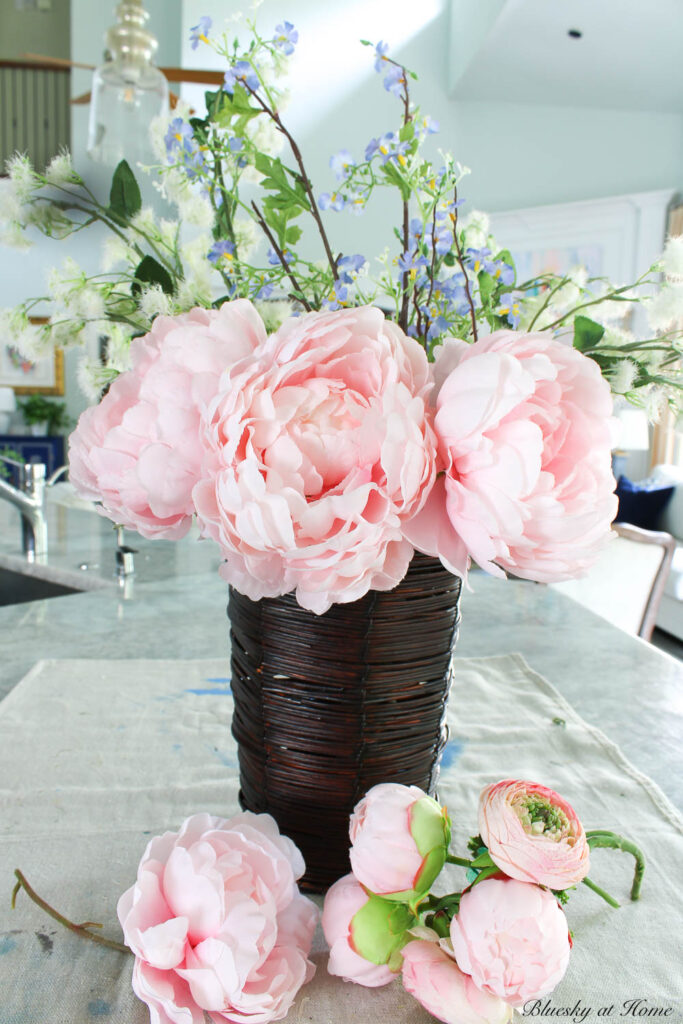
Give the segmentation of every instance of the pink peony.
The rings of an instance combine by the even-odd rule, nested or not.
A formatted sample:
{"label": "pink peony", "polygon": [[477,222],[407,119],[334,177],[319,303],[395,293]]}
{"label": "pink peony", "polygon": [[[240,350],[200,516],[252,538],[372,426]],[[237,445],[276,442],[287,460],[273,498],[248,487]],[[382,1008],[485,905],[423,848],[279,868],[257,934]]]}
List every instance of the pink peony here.
{"label": "pink peony", "polygon": [[200,409],[214,396],[222,372],[265,340],[265,329],[254,307],[247,300],[238,300],[215,310],[196,309],[176,317],[157,317],[149,334],[131,342],[132,369],[118,376],[99,405],[84,411],[69,441],[70,479],[83,496],[103,503],[102,513],[147,537],[179,538],[188,531],[194,509],[191,493],[198,479],[202,458],[200,438]]}
{"label": "pink peony", "polygon": [[367,307],[309,314],[288,320],[250,359],[243,360],[221,381],[221,393],[209,408],[205,433],[207,451],[204,478],[193,491],[202,530],[218,542],[226,559],[222,574],[236,589],[255,600],[284,594],[294,589],[300,605],[320,614],[334,602],[353,602],[371,589],[386,590],[395,587],[405,574],[414,549],[403,535],[404,523],[420,509],[435,478],[435,441],[425,405],[432,385],[425,351],[375,308]]}
{"label": "pink peony", "polygon": [[436,941],[414,940],[402,949],[403,962],[402,975],[404,988],[419,1001],[428,1012],[447,1024],[507,1024],[512,1018],[512,1007],[499,998],[477,988],[471,977],[463,973],[451,957]]}
{"label": "pink peony", "polygon": [[140,864],[136,883],[120,898],[117,910],[126,941],[136,958],[133,976],[133,991],[149,1006],[151,1018],[157,1024],[203,1024],[205,1010],[217,1024],[225,1020],[238,1024],[264,1024],[285,1017],[300,987],[312,977],[315,969],[308,959],[317,915],[314,905],[299,893],[296,881],[305,869],[300,853],[291,841],[281,835],[272,817],[245,812],[225,821],[202,813],[187,819],[178,834],[169,832],[150,841]]}
{"label": "pink peony", "polygon": [[354,916],[368,904],[370,897],[351,873],[343,877],[333,884],[326,894],[322,917],[322,926],[325,938],[330,948],[328,973],[367,987],[378,987],[390,983],[396,976],[386,964],[376,964],[360,955],[354,942],[353,927]]}
{"label": "pink peony", "polygon": [[580,882],[589,872],[589,849],[583,827],[572,807],[553,790],[532,782],[504,780],[484,789],[480,797],[478,827],[483,840],[495,864],[508,876],[523,881],[539,883],[553,889],[564,889]]}
{"label": "pink peony", "polygon": [[350,820],[351,866],[356,878],[368,889],[387,898],[397,897],[409,899],[427,893],[444,865],[450,838],[450,826],[446,812],[418,787],[391,783],[373,786],[355,808]]}
{"label": "pink peony", "polygon": [[535,885],[510,879],[489,878],[475,885],[463,894],[457,916],[452,919],[450,932],[455,958],[462,971],[471,976],[475,984],[484,991],[501,998],[515,1007],[522,1006],[526,1001],[549,993],[563,977],[569,962],[570,942],[565,915],[552,893]]}
{"label": "pink peony", "polygon": [[469,554],[485,570],[500,576],[502,571],[546,583],[575,577],[588,569],[609,537],[609,526],[618,508],[610,462],[610,419],[612,407],[610,390],[596,363],[576,350],[544,334],[521,334],[503,329],[471,345],[451,339],[440,349],[435,366],[437,389],[435,425],[445,476],[439,479],[421,513],[410,524],[405,533],[420,551],[439,556],[446,567],[462,576],[466,572]]}

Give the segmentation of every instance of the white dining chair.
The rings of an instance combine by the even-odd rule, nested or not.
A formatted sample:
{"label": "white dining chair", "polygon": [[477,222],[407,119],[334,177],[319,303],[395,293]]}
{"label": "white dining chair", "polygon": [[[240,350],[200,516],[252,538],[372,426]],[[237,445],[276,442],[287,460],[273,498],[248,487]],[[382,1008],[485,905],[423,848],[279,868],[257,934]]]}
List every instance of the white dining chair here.
{"label": "white dining chair", "polygon": [[625,631],[650,641],[677,542],[670,533],[645,530],[627,523],[615,523],[612,528],[613,537],[587,575],[579,579],[553,584],[553,588],[583,605]]}

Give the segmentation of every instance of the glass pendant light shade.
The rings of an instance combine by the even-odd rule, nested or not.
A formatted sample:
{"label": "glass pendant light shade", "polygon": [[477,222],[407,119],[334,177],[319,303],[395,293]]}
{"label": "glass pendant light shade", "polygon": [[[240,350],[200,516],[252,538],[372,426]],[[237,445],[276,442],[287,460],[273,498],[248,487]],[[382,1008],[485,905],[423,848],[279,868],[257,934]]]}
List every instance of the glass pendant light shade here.
{"label": "glass pendant light shade", "polygon": [[112,59],[95,70],[92,85],[87,150],[92,159],[112,167],[125,158],[133,167],[138,163],[152,163],[155,159],[150,139],[150,126],[153,118],[168,111],[169,96],[167,78],[150,62],[158,46],[155,37],[144,27],[149,16],[142,6],[142,0],[123,0],[116,9],[118,23],[106,32],[106,44]]}

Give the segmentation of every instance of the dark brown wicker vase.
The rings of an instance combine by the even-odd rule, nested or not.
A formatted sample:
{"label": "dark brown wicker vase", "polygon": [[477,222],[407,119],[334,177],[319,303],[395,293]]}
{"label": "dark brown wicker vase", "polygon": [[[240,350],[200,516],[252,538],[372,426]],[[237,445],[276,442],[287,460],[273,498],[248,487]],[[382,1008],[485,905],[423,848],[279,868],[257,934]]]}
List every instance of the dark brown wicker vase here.
{"label": "dark brown wicker vase", "polygon": [[232,682],[235,706],[232,729],[238,744],[242,807],[257,812],[269,812],[301,849],[307,864],[304,886],[320,891],[348,871],[348,817],[356,802],[371,786],[387,780],[416,785],[430,792],[435,788],[440,754],[446,739],[444,717],[450,682],[451,658],[459,621],[460,580],[448,573],[437,560],[416,554],[403,581],[392,592],[372,592],[356,602],[334,606],[320,617],[300,608],[293,595],[254,602],[231,589],[228,611],[231,626]]}

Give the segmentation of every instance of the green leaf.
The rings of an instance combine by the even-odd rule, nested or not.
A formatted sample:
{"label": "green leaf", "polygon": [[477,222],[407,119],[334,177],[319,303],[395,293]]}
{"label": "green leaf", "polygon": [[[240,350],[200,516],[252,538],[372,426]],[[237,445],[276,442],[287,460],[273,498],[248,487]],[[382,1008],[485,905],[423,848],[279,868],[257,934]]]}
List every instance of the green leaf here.
{"label": "green leaf", "polygon": [[577,315],[574,320],[574,333],[573,346],[583,353],[596,347],[599,343],[605,333],[605,328],[591,319],[585,316]]}
{"label": "green leaf", "polygon": [[471,861],[471,866],[475,868],[481,868],[490,867],[495,864],[490,855],[488,850],[486,850]]}
{"label": "green leaf", "polygon": [[110,212],[122,220],[129,220],[138,213],[142,206],[141,193],[134,175],[128,163],[123,159],[115,169],[110,192]]}
{"label": "green leaf", "polygon": [[297,225],[290,225],[285,232],[285,242],[289,245],[295,245],[301,237],[302,229]]}
{"label": "green leaf", "polygon": [[411,187],[409,183],[405,181],[395,165],[390,160],[382,169],[386,178],[389,183],[398,187],[401,193],[402,199],[406,201],[410,199],[411,193]]}
{"label": "green leaf", "polygon": [[482,304],[487,305],[489,302],[496,287],[496,282],[492,275],[483,270],[478,276],[478,282]]}
{"label": "green leaf", "polygon": [[399,137],[400,141],[409,141],[413,139],[415,134],[415,127],[414,122],[410,121],[402,126],[399,132]]}
{"label": "green leaf", "polygon": [[171,276],[161,264],[151,256],[146,255],[136,268],[131,288],[132,293],[137,296],[145,285],[158,284],[166,294],[172,295],[174,291],[174,285]]}
{"label": "green leaf", "polygon": [[371,41],[363,39],[360,40],[361,45],[366,46],[372,46],[374,45]]}
{"label": "green leaf", "polygon": [[406,930],[416,923],[415,916],[406,905],[390,902],[372,893],[367,901],[356,913],[350,922],[350,931],[354,949],[366,959],[376,964],[385,964],[396,950],[404,944]]}

